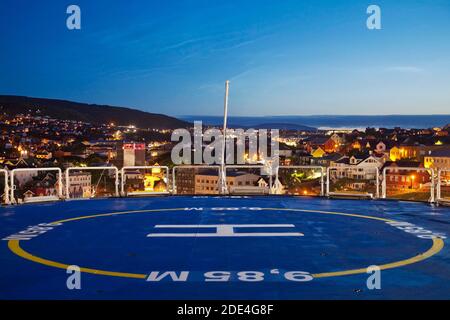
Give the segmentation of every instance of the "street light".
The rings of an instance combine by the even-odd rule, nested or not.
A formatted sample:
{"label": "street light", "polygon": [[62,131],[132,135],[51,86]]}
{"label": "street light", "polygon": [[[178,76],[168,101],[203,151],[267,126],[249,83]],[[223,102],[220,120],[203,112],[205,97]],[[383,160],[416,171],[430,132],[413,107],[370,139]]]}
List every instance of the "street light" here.
{"label": "street light", "polygon": [[415,179],[415,175],[411,175],[410,177],[411,183],[411,185],[410,189],[413,189],[413,183]]}

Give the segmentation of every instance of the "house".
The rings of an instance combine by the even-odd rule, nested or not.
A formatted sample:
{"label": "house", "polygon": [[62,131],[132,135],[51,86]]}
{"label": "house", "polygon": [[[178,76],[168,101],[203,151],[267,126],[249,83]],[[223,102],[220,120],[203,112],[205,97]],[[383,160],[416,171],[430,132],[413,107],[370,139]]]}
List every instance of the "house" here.
{"label": "house", "polygon": [[404,146],[396,146],[392,147],[389,151],[389,156],[391,161],[395,161],[407,159],[418,159],[418,154],[419,154],[418,150],[418,146],[406,146],[402,145]]}
{"label": "house", "polygon": [[333,133],[330,138],[336,144],[339,146],[344,144],[345,142],[345,136],[343,134]]}
{"label": "house", "polygon": [[444,130],[439,129],[437,128],[434,133],[434,136],[437,137],[447,137],[449,134],[449,132]]}
{"label": "house", "polygon": [[73,154],[69,151],[58,150],[54,152],[54,157],[57,158],[71,157],[72,155]]}
{"label": "house", "polygon": [[71,171],[69,177],[69,191],[70,197],[77,198],[86,198],[91,197],[92,185],[92,176],[90,172],[82,171]]}
{"label": "house", "polygon": [[298,161],[298,164],[301,165],[309,165],[311,164],[311,160],[313,156],[305,151],[298,151],[295,153],[295,157]]}
{"label": "house", "polygon": [[333,165],[336,161],[340,160],[343,156],[342,154],[338,153],[330,153],[332,154],[325,155],[321,157],[311,159],[311,165],[317,166],[328,167]]}
{"label": "house", "polygon": [[[323,150],[325,150],[325,144],[331,139],[327,136],[315,136],[308,138],[305,142],[306,149],[308,152],[312,152],[312,150],[316,150],[319,148]],[[332,143],[334,144],[334,140]]]}
{"label": "house", "polygon": [[[272,184],[272,188],[270,189],[270,193],[279,195],[285,193],[285,187],[280,178],[278,176],[277,178],[273,178]],[[262,190],[266,192],[263,193],[269,193],[269,189],[270,187],[269,182],[269,178],[265,177],[260,177],[256,183],[256,186]]]}
{"label": "house", "polygon": [[283,143],[280,143],[279,146],[279,158],[281,165],[290,165],[293,152],[292,148],[287,145]]}
{"label": "house", "polygon": [[[219,178],[217,170],[206,169],[208,170],[203,170],[195,175],[194,190],[194,194],[218,194],[218,180]],[[237,171],[235,172],[227,172],[226,177],[226,183],[229,190],[230,190],[236,187],[255,186],[257,181],[259,180],[260,176],[255,174],[245,172]]]}
{"label": "house", "polygon": [[35,193],[33,191],[29,190],[28,189],[25,193],[24,191],[23,197],[24,199],[31,198],[35,196]]}
{"label": "house", "polygon": [[376,144],[374,152],[375,150],[375,152],[380,154],[386,152],[387,148],[387,144],[385,142],[381,141],[380,141]]}
{"label": "house", "polygon": [[142,180],[143,178],[143,174],[138,170],[126,170],[124,174],[125,181],[132,180]]}
{"label": "house", "polygon": [[273,183],[271,190],[271,194],[281,195],[285,193],[285,188],[283,184],[282,183],[279,178],[276,178],[274,182]]}
{"label": "house", "polygon": [[269,183],[262,177],[260,177],[256,183],[258,187],[263,188],[267,188],[269,187]]}
{"label": "house", "polygon": [[360,150],[362,149],[362,145],[360,141],[361,140],[356,140],[351,144],[351,148],[356,150]]}
{"label": "house", "polygon": [[[386,162],[382,169],[387,168],[386,173],[386,189],[389,190],[403,191],[412,190],[417,190],[421,189],[430,184],[431,175],[426,171],[420,169],[424,167],[420,162],[416,161],[399,161],[395,162]],[[412,170],[407,168],[416,168],[419,170]]]}
{"label": "house", "polygon": [[12,170],[18,168],[31,168],[35,167],[35,163],[30,159],[24,159],[23,158],[16,160],[6,159],[2,161],[2,165],[3,165],[5,169]]}
{"label": "house", "polygon": [[372,180],[376,179],[377,175],[384,163],[384,157],[379,157],[373,154],[364,155],[362,154],[357,154],[350,157],[343,157],[334,163],[331,167],[336,169],[331,170],[330,175],[331,177],[336,179],[341,178],[355,179],[366,180]]}
{"label": "house", "polygon": [[[160,179],[155,181],[153,186],[151,189],[152,192],[167,192],[168,189],[166,181],[164,179]],[[146,186],[145,189],[146,191],[149,190],[148,186]]]}
{"label": "house", "polygon": [[318,147],[318,148],[312,151],[311,154],[313,157],[314,158],[321,158],[327,153],[320,147]]}
{"label": "house", "polygon": [[431,168],[437,170],[447,169],[448,171],[447,171],[442,174],[445,178],[446,177],[450,178],[450,151],[450,147],[446,147],[444,148],[432,151],[429,151],[428,156],[427,154],[424,158],[424,167],[427,168]]}
{"label": "house", "polygon": [[283,143],[280,143],[279,146],[279,155],[280,157],[284,157],[289,158],[287,157],[292,157],[292,148]]}
{"label": "house", "polygon": [[336,152],[339,149],[340,145],[340,144],[331,138],[327,140],[324,145],[324,150],[328,153]]}
{"label": "house", "polygon": [[57,196],[58,184],[55,174],[51,173],[39,174],[39,176],[35,170],[35,175],[31,177],[31,179],[24,184],[19,187],[17,191],[17,194],[19,198],[40,197]]}
{"label": "house", "polygon": [[406,160],[412,160],[422,162],[427,155],[431,152],[439,150],[443,148],[442,145],[435,145],[434,143],[430,145],[423,145],[419,144],[413,145],[409,145],[401,144],[399,147],[395,146],[391,148],[389,152],[389,156],[391,161]]}
{"label": "house", "polygon": [[45,150],[37,152],[36,152],[34,156],[35,156],[36,159],[43,159],[47,160],[52,159],[52,153]]}

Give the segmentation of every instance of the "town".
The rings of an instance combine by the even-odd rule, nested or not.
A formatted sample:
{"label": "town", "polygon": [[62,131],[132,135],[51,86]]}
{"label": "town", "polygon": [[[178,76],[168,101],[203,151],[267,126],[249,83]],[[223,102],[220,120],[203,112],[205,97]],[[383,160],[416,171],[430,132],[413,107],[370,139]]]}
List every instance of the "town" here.
{"label": "town", "polygon": [[[67,196],[74,198],[85,198],[116,195],[120,192],[130,195],[161,193],[175,190],[179,194],[191,194],[208,195],[218,194],[219,170],[215,167],[174,167],[170,155],[175,143],[171,141],[171,129],[142,129],[133,125],[119,126],[113,123],[95,124],[78,121],[53,119],[31,111],[27,114],[10,115],[5,113],[0,116],[0,167],[5,170],[32,168],[57,168],[64,170],[71,168],[67,177],[57,178],[58,171],[31,171],[17,172],[14,177],[15,196],[19,202],[42,197],[55,197],[65,184]],[[385,186],[388,193],[400,199],[427,201],[433,184],[431,169],[436,173],[440,170],[450,168],[450,124],[439,128],[415,129],[391,128],[367,128],[363,130],[321,130],[311,131],[281,130],[278,138],[279,148],[279,167],[275,178],[262,173],[259,168],[248,166],[227,169],[226,182],[230,193],[264,193],[312,196],[324,194],[322,179],[328,169],[329,176],[328,193],[363,194],[375,195],[378,191],[379,177],[387,170]],[[449,172],[444,170],[439,178],[446,193],[450,180]],[[246,152],[244,162],[263,165],[266,159],[260,154],[255,159],[249,159]],[[118,190],[116,169],[125,172],[123,190]],[[171,170],[175,173],[172,179],[168,178]]]}

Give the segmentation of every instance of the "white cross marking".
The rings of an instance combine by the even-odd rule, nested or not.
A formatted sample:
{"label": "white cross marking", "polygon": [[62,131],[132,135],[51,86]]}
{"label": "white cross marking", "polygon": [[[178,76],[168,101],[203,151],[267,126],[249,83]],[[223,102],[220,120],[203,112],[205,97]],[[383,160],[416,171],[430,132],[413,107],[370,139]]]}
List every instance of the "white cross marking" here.
{"label": "white cross marking", "polygon": [[304,234],[299,232],[266,232],[244,233],[236,233],[234,229],[237,228],[292,228],[296,226],[292,224],[212,224],[210,225],[155,225],[155,228],[187,229],[188,228],[215,228],[217,232],[211,233],[149,233],[146,237],[272,237],[274,236],[278,237],[289,236],[304,236]]}

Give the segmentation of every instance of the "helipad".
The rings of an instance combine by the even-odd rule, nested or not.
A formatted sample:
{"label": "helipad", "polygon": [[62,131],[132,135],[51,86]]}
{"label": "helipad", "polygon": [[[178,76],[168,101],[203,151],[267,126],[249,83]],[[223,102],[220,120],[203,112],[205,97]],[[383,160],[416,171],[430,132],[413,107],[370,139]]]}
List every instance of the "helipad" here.
{"label": "helipad", "polygon": [[[0,247],[0,299],[380,299],[450,299],[450,256],[447,243],[450,219],[450,210],[417,203],[385,201],[350,200],[331,200],[320,198],[268,197],[162,197],[154,198],[71,201],[0,208],[0,235],[3,240]],[[78,266],[81,271],[81,289],[69,290],[66,285],[68,266]],[[370,289],[366,286],[369,265],[381,269],[381,289]]]}

